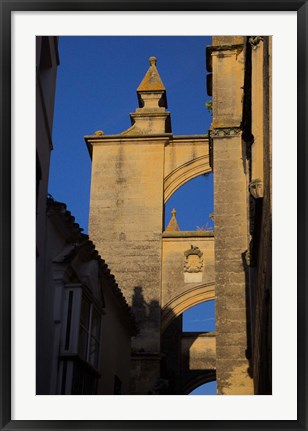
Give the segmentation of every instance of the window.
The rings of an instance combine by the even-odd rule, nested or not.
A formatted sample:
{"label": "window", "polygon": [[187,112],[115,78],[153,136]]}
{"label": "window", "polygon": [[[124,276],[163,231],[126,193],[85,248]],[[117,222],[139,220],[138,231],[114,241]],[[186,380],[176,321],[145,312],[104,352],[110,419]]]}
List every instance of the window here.
{"label": "window", "polygon": [[99,368],[99,360],[102,310],[90,293],[85,287],[80,284],[71,284],[66,286],[65,293],[63,326],[62,331],[62,336],[59,381],[59,393],[64,394],[95,394],[96,392],[98,378],[100,377]]}
{"label": "window", "polygon": [[98,364],[100,341],[100,331],[101,317],[98,313],[93,304],[92,305],[86,297],[82,296],[80,318],[79,335],[78,352],[81,358],[87,362],[89,362],[93,367],[97,368]]}

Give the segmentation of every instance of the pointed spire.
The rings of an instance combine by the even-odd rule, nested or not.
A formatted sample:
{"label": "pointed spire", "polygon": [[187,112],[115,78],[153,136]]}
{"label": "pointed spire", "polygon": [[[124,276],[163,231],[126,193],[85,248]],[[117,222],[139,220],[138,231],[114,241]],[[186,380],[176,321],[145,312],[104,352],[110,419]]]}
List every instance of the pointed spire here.
{"label": "pointed spire", "polygon": [[132,126],[129,130],[124,132],[126,134],[156,134],[171,133],[171,129],[170,114],[166,110],[167,106],[166,89],[160,77],[156,66],[157,62],[156,57],[149,57],[150,66],[139,86],[137,89],[138,102],[139,106],[134,113],[130,114]]}
{"label": "pointed spire", "polygon": [[176,219],[176,211],[174,208],[171,212],[172,216],[170,221],[165,231],[173,232],[171,231],[180,231],[180,229]]}
{"label": "pointed spire", "polygon": [[156,67],[157,61],[156,57],[152,56],[149,58],[150,66],[147,72],[142,81],[137,89],[137,92],[160,91],[165,91],[165,87],[161,80],[160,76]]}
{"label": "pointed spire", "polygon": [[166,90],[164,85],[161,79],[156,66],[157,62],[156,57],[152,56],[149,59],[150,66],[139,86],[137,90],[138,99],[140,108],[148,109],[167,108]]}

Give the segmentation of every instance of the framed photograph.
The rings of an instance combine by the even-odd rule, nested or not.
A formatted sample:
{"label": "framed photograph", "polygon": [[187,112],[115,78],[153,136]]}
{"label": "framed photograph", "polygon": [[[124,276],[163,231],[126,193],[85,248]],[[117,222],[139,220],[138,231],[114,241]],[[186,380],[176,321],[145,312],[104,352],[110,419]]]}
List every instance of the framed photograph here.
{"label": "framed photograph", "polygon": [[[1,158],[1,429],[162,429],[306,429],[306,253],[307,5],[306,1],[161,3],[155,2],[16,2],[1,0],[2,127]],[[199,115],[193,105],[200,105]]]}

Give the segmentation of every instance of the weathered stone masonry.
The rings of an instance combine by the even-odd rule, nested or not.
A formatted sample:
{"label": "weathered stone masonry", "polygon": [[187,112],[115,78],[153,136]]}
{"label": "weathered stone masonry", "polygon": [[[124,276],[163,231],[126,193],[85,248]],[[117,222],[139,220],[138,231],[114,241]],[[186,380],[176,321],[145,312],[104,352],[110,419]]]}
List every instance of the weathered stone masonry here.
{"label": "weathered stone masonry", "polygon": [[[184,252],[194,239],[189,239],[183,250],[179,251],[181,288],[175,282],[169,287],[170,293],[166,296],[164,277],[170,278],[170,274],[163,275],[164,256],[163,233],[163,224],[164,204],[179,187],[190,179],[210,171],[208,139],[206,135],[184,136],[173,136],[171,132],[170,114],[166,111],[167,106],[166,91],[157,71],[155,58],[151,57],[149,69],[137,90],[139,105],[135,113],[131,114],[132,127],[118,135],[106,136],[100,130],[91,136],[87,136],[86,140],[92,159],[92,175],[89,232],[101,254],[105,257],[135,314],[140,332],[133,340],[132,349],[133,359],[131,393],[144,394],[155,392],[161,376],[160,367],[162,355],[161,346],[161,313],[164,305],[168,305],[163,311],[163,316],[168,313],[167,321],[176,317],[177,311],[169,307],[181,307],[181,300],[172,302],[176,296],[195,287],[195,296],[203,297],[205,287],[199,283],[184,283]],[[189,295],[182,300],[194,305],[194,295]],[[213,293],[214,275],[212,270],[212,278],[209,290]],[[212,258],[207,257],[207,267]],[[211,237],[209,244],[214,244]],[[213,299],[213,295],[207,297]]]}
{"label": "weathered stone masonry", "polygon": [[[97,248],[107,261],[135,314],[140,331],[132,344],[132,365],[130,394],[148,394],[187,393],[198,384],[217,379],[217,394],[271,394],[271,116],[270,112],[271,72],[271,42],[269,37],[213,37],[213,45],[207,48],[208,88],[213,97],[213,119],[209,135],[177,136],[172,135],[165,88],[157,71],[155,57],[150,57],[150,67],[137,90],[139,106],[131,116],[132,126],[121,134],[106,136],[101,130],[85,138],[92,158],[92,174],[89,230]],[[168,228],[163,232],[164,204],[179,187],[191,179],[214,170],[214,202],[215,234],[207,232],[183,232],[179,230],[174,211]],[[181,314],[190,306],[216,298],[216,333],[181,335]]]}

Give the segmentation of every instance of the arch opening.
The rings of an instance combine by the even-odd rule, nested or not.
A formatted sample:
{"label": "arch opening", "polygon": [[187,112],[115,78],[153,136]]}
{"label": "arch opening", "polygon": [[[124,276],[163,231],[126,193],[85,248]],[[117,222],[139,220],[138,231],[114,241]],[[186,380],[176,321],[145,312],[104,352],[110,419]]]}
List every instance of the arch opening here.
{"label": "arch opening", "polygon": [[201,384],[193,389],[187,394],[190,395],[216,395],[217,385],[217,384],[216,380],[213,380],[213,381]]}
{"label": "arch opening", "polygon": [[203,174],[189,180],[175,191],[165,205],[165,214],[164,227],[168,226],[172,209],[175,208],[177,212],[176,216],[180,231],[187,231],[214,230],[213,212],[214,205],[213,196],[213,176],[212,172],[207,174]]}
{"label": "arch opening", "polygon": [[201,175],[209,174],[212,170],[209,163],[209,155],[207,154],[202,156],[198,157],[183,164],[168,174],[164,180],[164,202],[166,203],[175,192],[186,183],[191,180]]}
{"label": "arch opening", "polygon": [[[216,334],[214,328],[213,321],[211,321],[212,325],[205,328],[187,327],[187,331],[183,331],[183,319],[184,313],[182,312],[175,318],[170,321],[162,334],[162,350],[163,354],[162,363],[162,374],[169,386],[168,391],[169,394],[179,394],[188,395],[195,389],[203,384],[211,382],[216,379]],[[208,311],[207,316],[214,317],[214,301],[206,301],[211,304],[207,306]],[[200,304],[201,312],[204,312],[204,302]],[[212,389],[209,394],[213,395],[217,392]],[[193,313],[195,312],[194,307],[190,307]]]}
{"label": "arch opening", "polygon": [[215,299],[215,286],[214,282],[199,285],[181,294],[176,297],[165,306],[162,310],[161,323],[161,327],[163,333],[169,325],[173,320],[181,315],[187,310],[195,305],[208,301]]}
{"label": "arch opening", "polygon": [[198,304],[191,307],[184,312],[183,311],[182,332],[213,332],[216,330],[215,309],[215,300],[209,300]]}

